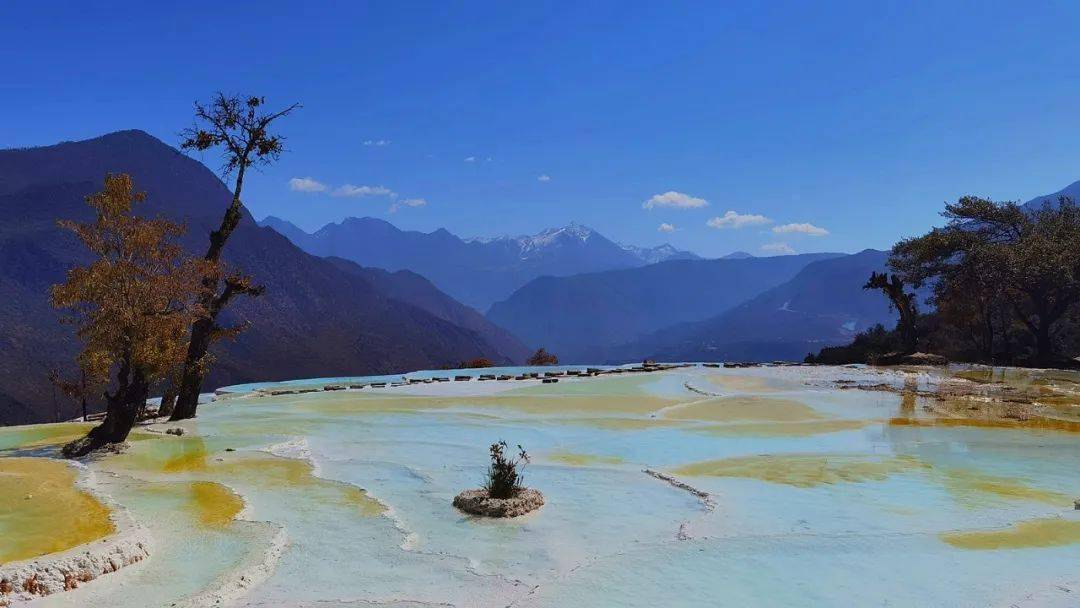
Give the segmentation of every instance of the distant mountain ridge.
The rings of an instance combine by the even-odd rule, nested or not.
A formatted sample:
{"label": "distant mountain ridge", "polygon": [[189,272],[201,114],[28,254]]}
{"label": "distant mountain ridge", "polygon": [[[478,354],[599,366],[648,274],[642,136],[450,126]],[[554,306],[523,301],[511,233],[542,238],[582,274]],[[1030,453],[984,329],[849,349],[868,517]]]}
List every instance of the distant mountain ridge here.
{"label": "distant mountain ridge", "polygon": [[610,240],[591,228],[575,223],[563,227],[546,229],[535,235],[488,237],[462,239],[443,229],[428,233],[401,230],[384,220],[368,217],[358,218],[352,217],[326,225],[313,233],[308,233],[287,221],[270,215],[259,223],[278,231],[304,250],[315,255],[341,257],[364,265],[392,270],[411,270],[429,279],[441,289],[462,302],[484,311],[494,302],[504,298],[529,281],[540,276],[565,276],[587,272],[636,267],[673,259],[700,259],[694,253],[679,250],[668,244],[650,248],[621,245]]}
{"label": "distant mountain ridge", "polygon": [[896,324],[896,316],[885,297],[880,292],[861,288],[871,273],[887,270],[888,252],[868,249],[856,254],[819,260],[808,264],[789,280],[763,292],[717,315],[699,321],[672,325],[612,351],[613,356],[619,358],[658,358],[668,360],[737,360],[741,361],[798,360],[822,347],[850,342],[854,335],[878,323],[890,328]]}
{"label": "distant mountain ridge", "polygon": [[1061,197],[1068,197],[1078,204],[1080,204],[1080,181],[1076,181],[1056,192],[1046,195],[1036,197],[1026,202],[1023,206],[1030,209],[1033,209],[1047,204],[1056,205]]}
{"label": "distant mountain ridge", "polygon": [[[528,350],[520,341],[415,275],[362,268],[350,262],[327,260],[304,253],[275,230],[258,227],[245,209],[240,224],[225,249],[225,262],[248,273],[268,289],[263,297],[238,300],[221,321],[226,324],[249,322],[251,327],[236,339],[215,345],[216,359],[205,388],[247,381],[395,372],[452,365],[478,356],[504,362],[522,361]],[[6,220],[0,224],[0,425],[74,417],[74,405],[62,397],[54,398],[47,376],[53,367],[69,373],[79,343],[48,302],[49,285],[62,281],[66,270],[88,256],[71,234],[56,227],[57,218],[84,220],[92,217],[83,197],[100,189],[106,172],[130,172],[137,188],[149,195],[137,212],[148,217],[160,214],[187,223],[188,231],[182,242],[191,251],[202,254],[210,228],[216,227],[232,195],[216,175],[204,166],[142,131],[123,131],[88,140],[30,149],[0,150],[0,209]]]}
{"label": "distant mountain ridge", "polygon": [[844,255],[836,252],[771,257],[707,260],[673,260],[640,267],[560,277],[545,276],[532,280],[505,300],[492,305],[487,318],[531,344],[545,347],[567,362],[580,363],[611,360],[615,348],[673,324],[707,319],[792,278],[809,263]]}

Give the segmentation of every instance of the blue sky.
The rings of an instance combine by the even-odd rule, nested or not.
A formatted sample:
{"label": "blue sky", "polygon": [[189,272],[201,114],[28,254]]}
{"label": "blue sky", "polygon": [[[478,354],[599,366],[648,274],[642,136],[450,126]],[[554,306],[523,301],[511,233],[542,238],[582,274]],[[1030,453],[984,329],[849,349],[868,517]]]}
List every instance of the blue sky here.
{"label": "blue sky", "polygon": [[0,52],[5,57],[0,87],[6,115],[0,126],[3,147],[46,144],[139,127],[174,145],[190,119],[192,102],[219,90],[265,95],[272,105],[300,101],[306,107],[281,125],[290,152],[247,184],[245,202],[257,217],[273,213],[309,229],[350,215],[383,217],[404,228],[430,231],[442,226],[462,236],[529,233],[577,220],[619,241],[645,245],[667,242],[711,257],[739,249],[758,254],[886,247],[937,222],[942,203],[965,194],[1024,200],[1080,180],[1080,38],[1072,31],[1080,19],[1078,3],[635,3],[260,2],[255,9],[235,3],[106,3],[91,11],[84,4],[36,2],[0,6]]}

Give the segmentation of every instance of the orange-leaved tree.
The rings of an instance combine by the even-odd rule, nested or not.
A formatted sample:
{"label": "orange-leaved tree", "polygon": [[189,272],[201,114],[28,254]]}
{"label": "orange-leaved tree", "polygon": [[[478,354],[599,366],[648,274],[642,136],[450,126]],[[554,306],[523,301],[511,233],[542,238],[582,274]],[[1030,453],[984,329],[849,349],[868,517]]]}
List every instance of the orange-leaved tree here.
{"label": "orange-leaved tree", "polygon": [[527,361],[527,365],[532,366],[537,366],[558,365],[559,359],[555,354],[547,352],[544,347],[540,347]]}
{"label": "orange-leaved tree", "polygon": [[105,419],[84,437],[65,446],[62,452],[69,457],[81,456],[106,444],[124,442],[145,404],[151,387],[181,364],[186,353],[188,326],[200,313],[196,299],[200,278],[212,271],[207,261],[187,256],[176,241],[185,227],[164,219],[148,219],[135,214],[135,205],[145,199],[145,193],[136,192],[130,175],[106,175],[103,190],[86,198],[88,204],[96,213],[92,222],[59,221],[60,226],[73,232],[93,257],[89,263],[69,269],[65,282],[52,286],[52,305],[69,311],[83,347],[76,360],[89,384],[103,390],[107,409]]}

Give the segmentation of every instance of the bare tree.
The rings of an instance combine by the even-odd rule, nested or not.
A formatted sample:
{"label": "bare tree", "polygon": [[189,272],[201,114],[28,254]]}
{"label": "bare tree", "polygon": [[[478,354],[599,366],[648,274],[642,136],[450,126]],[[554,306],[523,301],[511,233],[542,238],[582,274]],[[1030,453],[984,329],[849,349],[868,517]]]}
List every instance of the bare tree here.
{"label": "bare tree", "polygon": [[220,147],[223,159],[222,174],[225,179],[234,176],[232,198],[218,228],[210,233],[205,260],[214,263],[215,272],[203,277],[200,303],[204,314],[192,324],[188,349],[180,374],[176,400],[170,419],[179,420],[194,417],[203,380],[211,362],[208,350],[216,339],[238,333],[243,327],[224,328],[216,320],[232,299],[240,295],[258,296],[264,291],[247,276],[225,272],[219,263],[223,248],[242,217],[241,197],[246,173],[250,167],[270,164],[279,158],[283,150],[283,137],[269,133],[270,124],[299,108],[295,103],[281,110],[270,112],[264,111],[265,99],[261,97],[226,96],[219,92],[209,105],[195,104],[196,125],[182,133],[181,149],[202,151]]}

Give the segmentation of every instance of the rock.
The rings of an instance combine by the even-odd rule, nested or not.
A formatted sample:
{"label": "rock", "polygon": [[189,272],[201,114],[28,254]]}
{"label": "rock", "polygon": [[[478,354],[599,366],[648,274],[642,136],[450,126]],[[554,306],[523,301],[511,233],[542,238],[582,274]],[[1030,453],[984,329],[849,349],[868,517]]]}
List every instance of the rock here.
{"label": "rock", "polygon": [[505,499],[491,498],[486,489],[481,488],[463,491],[453,499],[453,504],[456,508],[471,514],[489,517],[506,518],[516,517],[538,509],[544,504],[544,496],[536,489],[524,488],[513,497]]}
{"label": "rock", "polygon": [[179,427],[173,427],[175,428],[170,428],[165,431],[166,435],[167,434],[178,436],[182,436],[185,432],[183,428]]}
{"label": "rock", "polygon": [[336,391],[345,390],[346,387],[344,385],[330,384],[332,385],[327,385],[323,387],[323,391]]}
{"label": "rock", "polygon": [[559,379],[554,377],[547,377],[542,379],[542,383],[547,384],[552,383],[556,383],[560,380]]}
{"label": "rock", "polygon": [[869,362],[872,365],[884,366],[885,365],[944,365],[948,364],[948,359],[940,355],[929,353],[918,352],[909,354],[905,354],[898,352],[891,352],[879,356]]}
{"label": "rock", "polygon": [[468,375],[457,375],[459,376],[455,376],[454,380],[459,382],[464,381],[471,381],[472,377]]}

